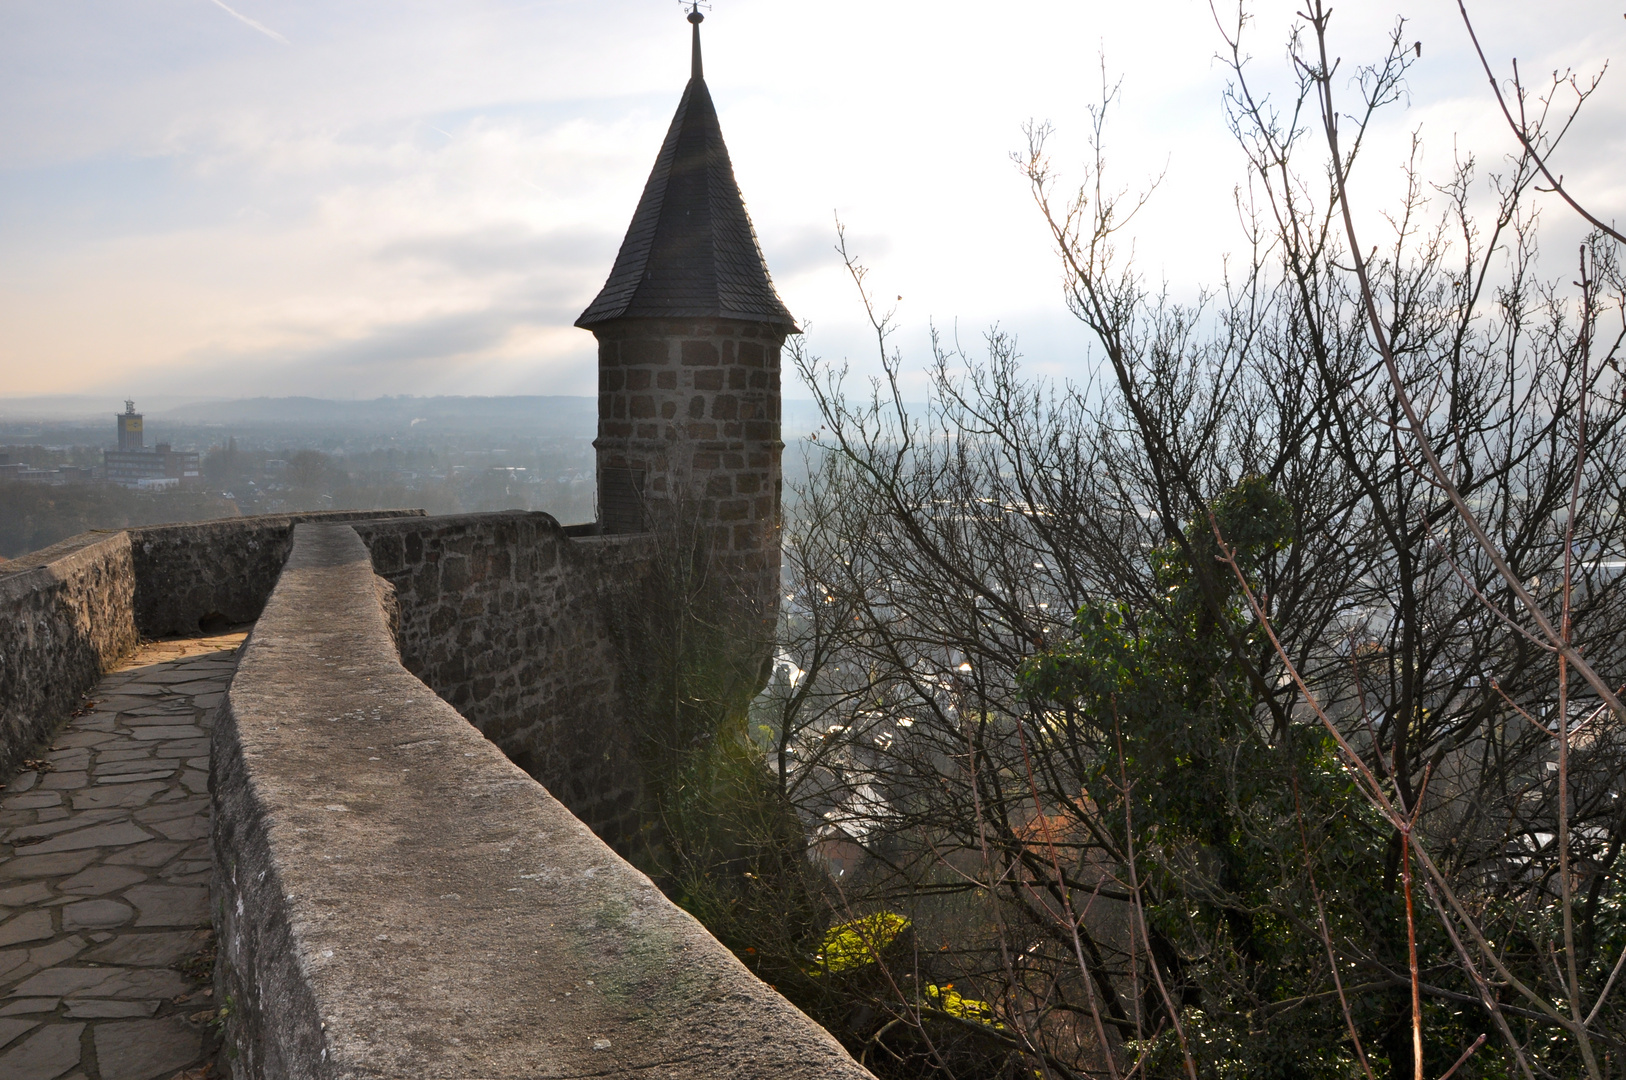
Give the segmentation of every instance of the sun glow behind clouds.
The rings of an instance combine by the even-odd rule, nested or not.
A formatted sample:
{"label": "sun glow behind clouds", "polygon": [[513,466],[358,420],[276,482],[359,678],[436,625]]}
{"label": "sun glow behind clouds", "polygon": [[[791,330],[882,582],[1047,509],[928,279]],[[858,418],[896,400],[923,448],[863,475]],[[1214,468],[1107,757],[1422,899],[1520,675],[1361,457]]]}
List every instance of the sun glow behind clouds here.
{"label": "sun glow behind clouds", "polygon": [[[171,0],[149,8],[25,5],[0,37],[0,94],[31,105],[0,117],[0,394],[151,391],[206,394],[590,393],[592,338],[569,325],[602,283],[687,74],[687,25],[665,0],[516,4],[329,4]],[[802,1],[730,0],[704,23],[708,76],[742,187],[782,295],[808,328],[813,351],[866,363],[873,350],[832,246],[838,212],[880,290],[901,296],[902,345],[919,355],[928,319],[969,341],[993,321],[1018,333],[1035,368],[1075,376],[1085,371],[1085,337],[1063,310],[1045,232],[1009,159],[1028,117],[1055,122],[1061,163],[1080,159],[1088,106],[1099,93],[1098,51],[1123,78],[1123,103],[1108,134],[1115,181],[1131,189],[1164,176],[1134,247],[1146,275],[1183,297],[1220,276],[1222,253],[1241,244],[1231,197],[1241,164],[1223,129],[1216,33],[1206,4],[1131,5],[1032,1],[994,9],[973,3],[872,3],[856,14]],[[1444,174],[1456,140],[1494,160],[1507,147],[1447,5],[1429,5],[1411,32],[1426,42],[1409,109],[1383,129],[1368,164],[1371,199],[1389,195],[1411,130],[1422,124],[1434,175]],[[1537,22],[1525,6],[1502,0],[1478,7],[1482,35],[1502,57],[1516,49],[1527,71],[1573,64],[1591,71],[1626,42],[1618,10],[1595,3],[1556,4]],[[1564,172],[1606,215],[1626,210],[1618,174],[1626,96],[1608,81],[1565,151]],[[1378,50],[1394,10],[1376,2],[1340,18],[1346,57]],[[1252,47],[1261,68],[1279,70],[1291,3],[1258,4]]]}

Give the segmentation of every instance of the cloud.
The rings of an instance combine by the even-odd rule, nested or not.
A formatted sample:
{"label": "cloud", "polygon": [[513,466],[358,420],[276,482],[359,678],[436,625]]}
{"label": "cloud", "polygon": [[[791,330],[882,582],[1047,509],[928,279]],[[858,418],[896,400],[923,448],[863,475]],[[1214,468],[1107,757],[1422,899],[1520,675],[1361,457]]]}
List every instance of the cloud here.
{"label": "cloud", "polygon": [[[301,46],[268,50],[195,1],[157,5],[21,4],[0,38],[0,99],[29,102],[0,118],[0,396],[88,391],[335,394],[548,392],[591,374],[591,338],[569,325],[604,280],[688,73],[688,25],[652,17],[648,0],[510,5],[277,0],[274,22]],[[945,0],[922,22],[917,0],[875,0],[859,36],[806,0],[742,0],[705,25],[708,76],[736,171],[780,293],[825,356],[873,357],[873,335],[834,250],[834,207],[880,296],[899,296],[900,342],[911,360],[925,355],[927,326],[977,328],[997,322],[1021,334],[1032,363],[1077,372],[1082,349],[1061,299],[1052,242],[1007,154],[1020,146],[1025,118],[1053,119],[1060,196],[1089,158],[1089,78],[1098,47],[1126,82],[1108,132],[1109,185],[1135,189],[1166,170],[1166,180],[1121,247],[1180,296],[1218,278],[1223,253],[1244,244],[1230,197],[1244,164],[1224,124],[1215,32],[1200,0],[1136,6],[1037,0],[992,21],[971,0]],[[1386,206],[1417,127],[1428,141],[1428,178],[1437,180],[1460,150],[1494,167],[1511,146],[1453,10],[1423,7],[1414,34],[1425,42],[1408,107],[1385,112],[1358,180],[1366,207]],[[1539,21],[1517,0],[1483,0],[1475,10],[1483,41],[1504,70],[1515,47],[1530,70],[1596,67],[1626,48],[1618,6],[1580,0]],[[1567,182],[1605,218],[1626,215],[1622,98],[1613,72],[1556,157]],[[1252,0],[1254,68],[1273,93],[1292,93],[1294,74],[1279,52],[1296,5],[1289,0]],[[1364,57],[1384,46],[1392,5],[1353,5],[1336,27],[1345,56]],[[1571,214],[1554,206],[1552,251],[1570,250]],[[211,1],[261,35],[288,42],[223,0]]]}
{"label": "cloud", "polygon": [[461,274],[475,277],[519,273],[532,274],[545,267],[550,273],[606,269],[614,256],[620,238],[608,231],[581,226],[540,231],[520,222],[487,225],[467,232],[407,237],[391,241],[378,250],[379,259],[425,262]]}
{"label": "cloud", "polygon": [[274,345],[249,347],[207,346],[196,349],[168,375],[158,374],[142,381],[156,390],[187,389],[194,393],[338,396],[373,393],[378,386],[399,393],[591,393],[596,385],[592,337],[576,329],[564,330],[579,312],[580,305],[572,290],[515,290],[484,306],[377,322],[340,337],[323,325],[285,327],[284,340]]}
{"label": "cloud", "polygon": [[212,0],[216,5],[237,19],[259,32],[286,46],[291,44],[284,36],[272,30],[255,20],[231,8],[221,0]]}
{"label": "cloud", "polygon": [[494,351],[522,328],[549,324],[563,317],[564,311],[539,305],[531,308],[497,307],[439,315],[373,328],[363,336],[296,352],[288,359],[312,369],[385,369],[415,366],[427,361],[448,364]]}
{"label": "cloud", "polygon": [[[776,280],[787,279],[802,273],[832,270],[840,267],[840,256],[837,250],[836,219],[832,217],[819,224],[805,224],[763,235],[759,229],[759,236],[767,261]],[[848,228],[847,233],[848,250],[859,262],[869,262],[885,257],[892,249],[891,239],[885,232],[861,232]]]}

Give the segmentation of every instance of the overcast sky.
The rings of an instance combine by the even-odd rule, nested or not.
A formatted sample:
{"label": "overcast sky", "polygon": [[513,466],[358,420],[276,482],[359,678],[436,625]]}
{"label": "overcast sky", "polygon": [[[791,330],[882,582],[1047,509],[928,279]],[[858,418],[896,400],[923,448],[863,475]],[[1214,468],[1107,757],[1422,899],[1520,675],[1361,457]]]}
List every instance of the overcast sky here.
{"label": "overcast sky", "polygon": [[[688,74],[688,27],[675,0],[2,0],[0,13],[0,269],[0,397],[58,394],[161,396],[593,393],[592,336],[570,324],[602,284]],[[972,342],[992,322],[1016,333],[1033,369],[1076,378],[1088,372],[1087,339],[1066,313],[1046,232],[1010,159],[1029,117],[1054,124],[1063,168],[1081,159],[1088,106],[1099,94],[1098,55],[1123,79],[1122,105],[1108,130],[1113,176],[1129,188],[1165,176],[1135,235],[1138,264],[1181,296],[1220,276],[1222,255],[1241,239],[1230,197],[1244,173],[1223,124],[1220,40],[1205,0],[807,3],[802,0],[716,0],[703,27],[707,76],[740,183],[779,290],[819,355],[871,364],[860,306],[832,248],[837,213],[878,289],[899,302],[900,347],[922,361],[931,322]],[[1394,111],[1370,151],[1364,190],[1374,204],[1391,193],[1409,133],[1422,131],[1426,173],[1443,177],[1455,152],[1473,151],[1493,165],[1512,145],[1469,50],[1454,0],[1348,0],[1335,8],[1335,48],[1347,63],[1375,58],[1396,15],[1424,45],[1407,109]],[[1492,59],[1535,73],[1626,61],[1626,0],[1477,0],[1471,7]],[[1556,160],[1569,185],[1605,217],[1626,218],[1626,70],[1612,71]],[[1294,0],[1255,3],[1249,43],[1263,79],[1281,78]],[[1553,204],[1551,253],[1580,234]]]}

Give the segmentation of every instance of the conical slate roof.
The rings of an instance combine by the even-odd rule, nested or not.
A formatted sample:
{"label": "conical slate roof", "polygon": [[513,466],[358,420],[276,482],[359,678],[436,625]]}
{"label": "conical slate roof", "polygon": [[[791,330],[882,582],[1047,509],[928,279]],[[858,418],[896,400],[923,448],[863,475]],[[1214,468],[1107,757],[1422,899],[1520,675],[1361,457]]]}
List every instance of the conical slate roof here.
{"label": "conical slate roof", "polygon": [[697,11],[694,16],[693,70],[611,272],[601,292],[576,321],[576,327],[587,328],[620,318],[725,318],[773,324],[788,332],[796,332],[793,318],[776,293],[736,182],[713,103],[701,73]]}

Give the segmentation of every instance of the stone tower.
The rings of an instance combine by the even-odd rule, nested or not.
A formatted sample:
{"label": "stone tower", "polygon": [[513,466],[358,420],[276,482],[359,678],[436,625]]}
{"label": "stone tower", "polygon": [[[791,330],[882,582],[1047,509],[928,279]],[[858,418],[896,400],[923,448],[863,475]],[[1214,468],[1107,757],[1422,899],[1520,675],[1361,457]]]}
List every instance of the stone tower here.
{"label": "stone tower", "polygon": [[770,605],[778,590],[781,481],[780,354],[786,336],[800,332],[773,286],[739,190],[702,71],[699,25],[704,16],[692,10],[692,72],[607,282],[574,325],[593,331],[598,341],[600,391],[596,465],[600,524],[606,533],[640,532],[678,521],[697,527],[711,567],[726,571],[751,593]]}

